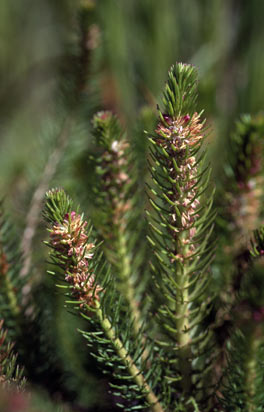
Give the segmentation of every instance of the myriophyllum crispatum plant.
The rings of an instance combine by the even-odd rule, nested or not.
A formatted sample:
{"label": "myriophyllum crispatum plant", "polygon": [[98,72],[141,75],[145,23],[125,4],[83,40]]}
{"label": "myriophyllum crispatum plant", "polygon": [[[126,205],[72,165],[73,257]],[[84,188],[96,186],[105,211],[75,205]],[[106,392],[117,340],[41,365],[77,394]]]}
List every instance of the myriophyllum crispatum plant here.
{"label": "myriophyllum crispatum plant", "polygon": [[[87,331],[81,331],[91,347],[92,353],[104,367],[106,371],[111,372],[112,380],[111,385],[115,394],[123,396],[126,400],[124,406],[151,405],[154,411],[159,411],[163,410],[151,386],[155,381],[159,380],[159,373],[155,373],[158,366],[158,361],[154,359],[155,354],[154,343],[145,341],[144,345],[133,332],[133,319],[130,312],[125,312],[126,299],[120,293],[115,283],[115,279],[112,275],[111,269],[100,252],[100,246],[95,240],[91,240],[91,227],[83,217],[73,210],[72,202],[63,190],[54,190],[47,193],[47,199],[45,211],[45,216],[51,224],[49,245],[52,249],[50,256],[58,268],[53,274],[65,283],[58,286],[66,289],[67,298],[66,303],[75,305],[83,317],[89,321],[89,327]],[[143,357],[143,352],[147,346],[150,351],[148,357]],[[139,329],[138,335],[144,333],[143,329]],[[153,359],[150,372],[149,370],[150,364]]]}
{"label": "myriophyllum crispatum plant", "polygon": [[[226,236],[235,253],[239,253],[244,246],[243,244],[245,236],[251,235],[252,230],[259,226],[263,214],[261,206],[263,198],[262,190],[263,184],[262,168],[263,158],[264,117],[260,114],[256,116],[244,115],[236,122],[235,129],[231,135],[229,141],[228,161],[223,164],[222,190],[218,190],[219,217],[218,219],[226,231]],[[224,224],[227,220],[228,224]]]}
{"label": "myriophyllum crispatum plant", "polygon": [[164,366],[166,373],[167,389],[171,397],[170,403],[173,403],[177,393],[181,393],[187,400],[190,393],[197,393],[197,400],[207,392],[205,380],[210,363],[210,349],[212,345],[212,337],[206,324],[205,319],[210,309],[210,299],[207,289],[210,279],[209,267],[214,254],[214,241],[210,238],[215,214],[211,212],[213,201],[213,190],[209,188],[210,169],[205,162],[205,153],[203,149],[203,142],[206,134],[202,114],[196,111],[196,98],[197,74],[194,67],[178,63],[169,73],[169,79],[164,91],[163,108],[159,115],[159,121],[154,135],[149,138],[151,159],[150,170],[153,182],[150,189],[150,201],[153,209],[148,213],[150,228],[149,241],[153,248],[154,255],[151,264],[154,282],[153,293],[155,297],[155,306],[161,334],[158,343],[165,349]]}
{"label": "myriophyllum crispatum plant", "polygon": [[137,198],[135,187],[137,174],[133,163],[131,146],[125,134],[117,117],[111,111],[101,111],[94,116],[92,122],[95,141],[99,148],[99,152],[96,159],[94,159],[97,181],[93,188],[95,195],[96,217],[96,227],[100,237],[104,241],[102,246],[107,259],[113,266],[117,286],[126,301],[127,307],[133,319],[133,328],[136,335],[139,331],[142,320],[139,311],[139,303],[141,299],[140,287],[144,281],[138,267],[142,261],[142,254],[140,248],[140,221],[137,210]]}
{"label": "myriophyllum crispatum plant", "polygon": [[[206,136],[203,117],[196,107],[197,79],[196,69],[192,66],[179,63],[171,67],[155,132],[149,135],[149,166],[147,219],[149,226],[148,238],[151,250],[148,260],[145,264],[150,266],[148,282],[139,272],[140,265],[132,263],[137,260],[136,220],[140,219],[135,206],[135,170],[131,165],[130,146],[115,116],[109,112],[99,112],[93,120],[95,138],[101,150],[97,163],[98,184],[96,188],[98,213],[101,217],[95,231],[61,188],[47,192],[44,215],[49,225],[50,236],[47,244],[51,249],[50,258],[55,268],[52,272],[59,287],[65,290],[67,305],[73,305],[87,321],[87,331],[80,331],[86,339],[93,355],[110,377],[110,384],[118,405],[128,410],[144,409],[157,412],[198,410],[198,406],[208,411],[211,404],[212,387],[217,383],[208,376],[213,363],[214,340],[209,322],[211,305],[210,282],[210,266],[214,253],[214,241],[211,237],[215,215],[212,211],[213,191],[209,184],[210,170],[205,159],[204,141]],[[148,303],[148,312],[141,306],[143,297]],[[142,294],[142,282],[146,282],[147,288]]]}
{"label": "myriophyllum crispatum plant", "polygon": [[244,115],[236,122],[234,130],[230,137],[228,147],[229,149],[227,162],[223,162],[223,173],[218,185],[217,196],[218,215],[216,223],[220,246],[216,258],[216,264],[221,266],[221,272],[223,272],[221,294],[222,298],[229,306],[229,313],[231,307],[235,305],[237,300],[237,295],[242,287],[243,279],[246,275],[252,262],[252,255],[250,252],[249,241],[253,236],[253,231],[259,228],[263,222],[263,154],[264,120],[263,115],[260,114],[255,116],[248,115]]}

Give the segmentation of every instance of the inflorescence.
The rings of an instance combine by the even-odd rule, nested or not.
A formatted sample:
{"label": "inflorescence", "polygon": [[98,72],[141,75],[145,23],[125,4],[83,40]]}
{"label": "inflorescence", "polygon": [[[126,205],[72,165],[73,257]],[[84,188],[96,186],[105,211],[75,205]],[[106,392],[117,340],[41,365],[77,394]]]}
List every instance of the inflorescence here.
{"label": "inflorescence", "polygon": [[90,273],[89,268],[89,260],[91,260],[93,256],[94,243],[88,243],[88,237],[85,231],[87,223],[82,216],[73,211],[70,213],[65,214],[62,224],[56,222],[52,227],[50,235],[50,242],[54,250],[60,253],[64,258],[61,265],[65,273],[65,281],[71,285],[72,289],[72,293],[75,298],[90,306],[94,305],[95,301],[99,299],[99,293],[102,289],[100,286],[95,284],[95,279],[94,274]]}
{"label": "inflorescence", "polygon": [[[190,147],[199,145],[204,136],[203,129],[203,122],[200,121],[200,115],[195,112],[191,118],[190,115],[180,116],[173,118],[164,114],[162,119],[158,124],[156,131],[157,135],[156,142],[159,146],[163,148],[169,156],[167,157],[169,174],[172,182],[175,182],[174,189],[168,196],[169,200],[181,210],[181,214],[180,221],[174,209],[171,215],[172,219],[173,235],[178,237],[179,233],[188,230],[188,234],[181,242],[189,244],[187,256],[176,255],[180,261],[187,257],[194,251],[193,239],[196,233],[194,222],[199,216],[196,212],[200,202],[197,196],[197,190],[196,186],[198,173],[197,169],[195,156],[189,155]],[[180,190],[176,187],[180,184]]]}

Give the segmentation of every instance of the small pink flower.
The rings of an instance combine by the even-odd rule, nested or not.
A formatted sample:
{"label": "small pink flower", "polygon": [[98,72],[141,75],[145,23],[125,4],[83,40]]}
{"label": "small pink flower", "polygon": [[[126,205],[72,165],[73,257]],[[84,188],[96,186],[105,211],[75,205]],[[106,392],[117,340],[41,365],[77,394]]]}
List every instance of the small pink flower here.
{"label": "small pink flower", "polygon": [[99,293],[102,289],[100,286],[95,284],[95,278],[93,274],[89,273],[89,265],[88,261],[94,256],[92,251],[95,245],[92,243],[87,243],[88,237],[85,232],[85,227],[87,226],[87,222],[83,220],[82,216],[73,211],[69,214],[67,213],[64,217],[62,224],[55,223],[52,229],[50,236],[51,245],[59,252],[68,257],[64,264],[65,275],[65,279],[72,287],[73,296],[89,305],[93,305],[95,301],[99,299]]}
{"label": "small pink flower", "polygon": [[189,116],[188,114],[183,117],[185,123],[187,123],[190,119],[190,114]]}
{"label": "small pink flower", "polygon": [[[181,116],[174,117],[164,114],[157,126],[155,131],[157,135],[155,139],[156,144],[166,151],[169,156],[166,159],[170,177],[180,185],[180,192],[176,186],[169,198],[174,203],[171,207],[171,228],[173,234],[185,232],[181,240],[188,246],[185,250],[184,255],[176,255],[180,260],[186,258],[193,254],[196,246],[191,244],[196,234],[196,230],[194,226],[195,221],[200,217],[196,212],[201,202],[196,198],[197,192],[196,184],[197,182],[198,168],[195,156],[190,156],[186,149],[199,146],[204,136],[204,127],[202,122],[198,113],[194,113],[192,116],[188,114]],[[177,220],[174,210],[174,204],[180,210],[181,218]],[[172,160],[175,159],[177,164],[177,171]]]}
{"label": "small pink flower", "polygon": [[172,118],[165,114],[163,117],[166,123],[161,121],[157,124],[156,133],[163,139],[157,141],[165,148],[169,148],[172,143],[176,149],[174,150],[180,151],[185,150],[187,146],[192,146],[196,143],[203,138],[203,124],[200,120],[200,117],[198,113],[194,113],[194,114],[191,118],[188,114],[184,116],[179,116],[176,118]]}

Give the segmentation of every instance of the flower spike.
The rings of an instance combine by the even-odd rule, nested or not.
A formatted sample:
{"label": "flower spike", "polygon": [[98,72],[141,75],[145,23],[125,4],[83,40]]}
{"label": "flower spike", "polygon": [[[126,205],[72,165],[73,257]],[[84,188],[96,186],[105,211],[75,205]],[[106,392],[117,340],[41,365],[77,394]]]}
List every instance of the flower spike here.
{"label": "flower spike", "polygon": [[[151,145],[151,154],[150,171],[152,178],[150,201],[153,207],[148,214],[150,229],[148,238],[154,253],[151,265],[154,279],[153,292],[159,302],[157,317],[163,337],[160,340],[160,346],[169,348],[165,360],[168,366],[166,374],[168,385],[167,391],[171,394],[171,386],[173,381],[175,394],[182,397],[194,395],[197,401],[201,402],[204,395],[198,390],[197,383],[206,378],[205,366],[202,359],[202,353],[208,349],[209,330],[204,326],[204,320],[210,309],[210,303],[205,292],[210,279],[208,268],[214,255],[214,242],[208,240],[213,229],[214,214],[210,212],[212,205],[212,194],[206,198],[204,194],[208,189],[210,170],[204,163],[204,156],[202,145],[205,138],[204,121],[195,109],[197,78],[195,67],[178,63],[170,69],[168,82],[164,90],[163,109],[159,115],[159,119],[154,135],[149,138]],[[200,366],[194,368],[195,363]]]}

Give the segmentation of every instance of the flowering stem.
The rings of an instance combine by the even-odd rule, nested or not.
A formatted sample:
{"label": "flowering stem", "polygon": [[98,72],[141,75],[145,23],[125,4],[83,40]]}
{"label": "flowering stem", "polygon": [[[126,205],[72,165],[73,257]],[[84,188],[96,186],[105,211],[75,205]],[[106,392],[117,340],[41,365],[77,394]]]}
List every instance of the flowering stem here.
{"label": "flowering stem", "polygon": [[95,302],[96,310],[96,314],[104,331],[106,335],[112,343],[118,356],[121,358],[124,364],[128,369],[136,384],[140,387],[144,387],[147,391],[146,396],[147,401],[151,404],[151,410],[154,412],[165,412],[155,395],[146,381],[141,371],[138,369],[133,360],[126,350],[120,339],[115,336],[115,333],[110,322],[108,318],[105,317],[98,301]]}
{"label": "flowering stem", "polygon": [[135,276],[132,256],[134,251],[131,249],[128,238],[132,236],[133,234],[130,228],[135,218],[133,212],[133,198],[134,192],[133,187],[135,179],[134,173],[130,157],[130,145],[123,133],[120,123],[114,114],[109,111],[101,111],[95,114],[92,123],[94,127],[94,133],[98,144],[104,149],[98,163],[97,170],[99,174],[99,179],[98,196],[103,195],[102,201],[99,206],[106,218],[102,217],[101,228],[99,228],[101,235],[104,240],[106,255],[113,266],[116,270],[116,279],[120,291],[124,296],[133,321],[133,330],[136,338],[138,338],[141,325],[140,314],[136,297],[136,292],[133,280]]}
{"label": "flowering stem", "polygon": [[[164,92],[163,105],[154,134],[150,138],[150,171],[152,179],[150,201],[153,207],[149,214],[150,236],[148,237],[155,254],[153,261],[152,268],[157,287],[157,296],[161,302],[158,312],[163,338],[162,344],[166,346],[169,340],[174,351],[175,361],[168,364],[168,374],[171,378],[168,390],[171,392],[173,383],[175,392],[182,396],[185,407],[189,396],[197,391],[197,397],[201,400],[203,395],[196,384],[207,378],[207,371],[201,355],[207,344],[208,329],[202,321],[206,317],[207,306],[203,300],[207,300],[206,290],[208,283],[207,269],[214,254],[214,242],[209,243],[208,239],[213,229],[214,213],[210,213],[213,193],[206,199],[203,195],[208,187],[210,176],[210,168],[205,165],[202,145],[205,138],[205,122],[202,118],[202,112],[195,111],[197,80],[196,70],[191,66],[178,63],[169,70],[169,77]],[[180,378],[175,380],[175,374],[177,378],[180,372]],[[194,361],[197,366],[194,371]]]}

